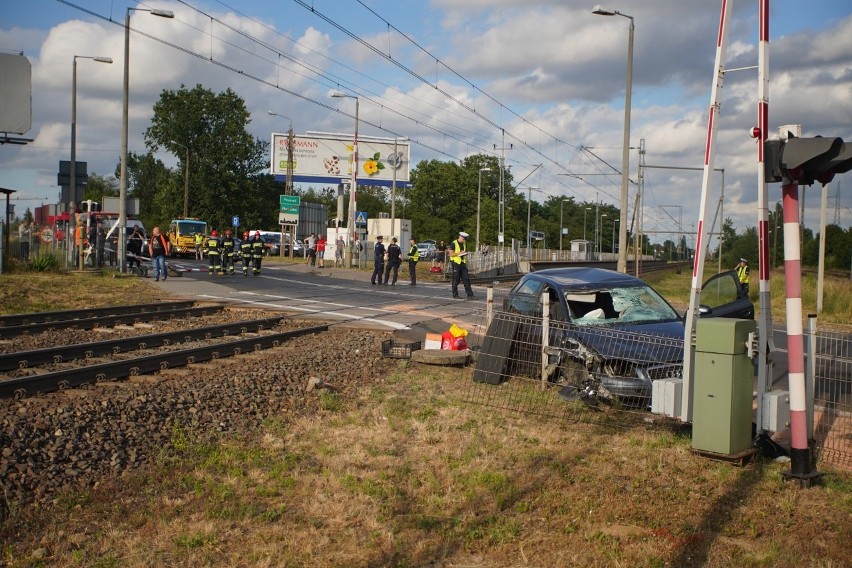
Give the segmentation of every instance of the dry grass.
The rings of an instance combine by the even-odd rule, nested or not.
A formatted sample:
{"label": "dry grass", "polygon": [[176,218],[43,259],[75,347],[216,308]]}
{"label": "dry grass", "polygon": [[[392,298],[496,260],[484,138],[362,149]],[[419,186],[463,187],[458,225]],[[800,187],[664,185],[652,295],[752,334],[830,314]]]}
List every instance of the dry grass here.
{"label": "dry grass", "polygon": [[[852,280],[827,276],[824,282],[823,309],[819,316],[819,320],[824,323],[845,324],[852,322],[852,304],[848,300],[852,292]],[[655,275],[648,281],[680,311],[688,306],[691,283],[691,270],[683,269],[679,275],[672,271]],[[773,320],[780,322],[786,318],[786,304],[785,277],[783,269],[774,269],[770,276],[770,291]],[[808,273],[802,276],[802,301],[803,317],[816,312],[817,284],[816,275]],[[750,298],[755,304],[755,308],[759,313],[759,282],[755,270],[751,273]],[[707,264],[704,275],[705,280],[717,272],[717,266]]]}
{"label": "dry grass", "polygon": [[688,438],[639,426],[618,434],[486,408],[465,402],[471,370],[399,366],[389,378],[351,398],[322,393],[318,416],[280,416],[248,439],[203,443],[184,430],[173,432],[180,453],[163,457],[158,467],[109,481],[92,493],[70,494],[49,511],[26,513],[5,522],[5,560],[9,566],[25,566],[34,549],[47,548],[50,559],[44,565],[119,566],[678,566],[848,566],[848,534],[852,521],[852,480],[829,474],[825,486],[806,489],[782,480],[780,472],[788,466],[758,460],[743,469],[692,455]]}
{"label": "dry grass", "polygon": [[72,272],[40,273],[33,272],[5,274],[0,277],[0,314],[10,314],[69,309],[82,309],[88,307],[156,302],[162,297],[161,293],[141,279],[133,277],[114,278],[112,274],[95,272]]}

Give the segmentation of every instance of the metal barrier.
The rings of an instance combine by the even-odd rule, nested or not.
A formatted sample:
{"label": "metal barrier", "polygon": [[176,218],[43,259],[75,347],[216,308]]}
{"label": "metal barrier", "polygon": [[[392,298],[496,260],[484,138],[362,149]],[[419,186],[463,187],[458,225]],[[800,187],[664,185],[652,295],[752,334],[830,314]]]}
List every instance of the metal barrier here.
{"label": "metal barrier", "polygon": [[823,329],[817,330],[815,318],[811,318],[808,329],[809,353],[815,353],[816,357],[808,361],[813,380],[809,385],[808,402],[810,408],[809,419],[812,426],[810,433],[813,440],[815,452],[820,462],[834,464],[844,469],[852,470],[852,330],[823,326]]}
{"label": "metal barrier", "polygon": [[[506,302],[508,289],[489,288],[486,308],[479,313],[467,341],[476,353],[473,379],[465,393],[465,400],[470,403],[533,415],[619,428],[651,419],[657,423],[672,423],[669,419],[649,412],[652,381],[682,376],[683,339],[629,332],[602,325],[579,325],[565,322],[544,302],[531,302],[523,314],[510,311]],[[812,410],[812,435],[815,455],[820,463],[852,471],[852,329],[821,329],[818,333],[814,330],[808,335],[811,342],[808,351],[817,355],[811,361],[813,384],[809,406]]]}

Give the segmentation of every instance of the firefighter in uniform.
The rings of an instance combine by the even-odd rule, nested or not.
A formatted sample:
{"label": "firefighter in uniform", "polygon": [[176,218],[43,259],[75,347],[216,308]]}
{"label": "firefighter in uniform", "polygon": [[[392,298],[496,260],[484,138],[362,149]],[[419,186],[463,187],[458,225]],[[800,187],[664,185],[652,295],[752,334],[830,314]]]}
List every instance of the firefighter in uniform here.
{"label": "firefighter in uniform", "polygon": [[410,246],[407,257],[410,277],[410,286],[416,286],[416,271],[417,263],[419,260],[419,250],[416,245],[416,241],[412,238],[410,241]]}
{"label": "firefighter in uniform", "polygon": [[222,260],[222,270],[218,273],[221,275],[227,273],[233,276],[234,272],[234,250],[235,242],[230,229],[226,229],[225,237],[222,240],[222,248],[221,252]]}
{"label": "firefighter in uniform", "polygon": [[467,265],[466,239],[470,236],[465,232],[459,232],[458,238],[452,242],[449,248],[449,259],[453,269],[452,284],[452,297],[457,299],[459,298],[458,287],[460,280],[463,284],[469,301],[476,299],[472,290]]}
{"label": "firefighter in uniform", "polygon": [[252,245],[249,232],[245,231],[243,235],[243,239],[240,245],[240,252],[243,263],[243,273],[247,278],[249,269],[252,259]]}
{"label": "firefighter in uniform", "polygon": [[218,273],[222,275],[221,256],[221,243],[219,239],[217,230],[213,230],[207,241],[207,252],[209,260],[209,266],[208,273],[212,276]]}
{"label": "firefighter in uniform", "polygon": [[256,230],[254,237],[251,241],[252,258],[254,262],[253,271],[253,276],[259,276],[261,269],[261,264],[264,248],[264,244],[260,232]]}

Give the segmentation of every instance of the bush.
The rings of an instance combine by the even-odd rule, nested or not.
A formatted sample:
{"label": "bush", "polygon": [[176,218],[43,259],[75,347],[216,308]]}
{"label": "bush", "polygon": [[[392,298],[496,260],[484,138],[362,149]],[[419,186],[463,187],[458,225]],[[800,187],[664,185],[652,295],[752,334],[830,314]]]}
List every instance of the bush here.
{"label": "bush", "polygon": [[30,268],[35,271],[40,272],[53,271],[59,269],[59,261],[55,254],[51,252],[46,252],[40,254],[30,262]]}

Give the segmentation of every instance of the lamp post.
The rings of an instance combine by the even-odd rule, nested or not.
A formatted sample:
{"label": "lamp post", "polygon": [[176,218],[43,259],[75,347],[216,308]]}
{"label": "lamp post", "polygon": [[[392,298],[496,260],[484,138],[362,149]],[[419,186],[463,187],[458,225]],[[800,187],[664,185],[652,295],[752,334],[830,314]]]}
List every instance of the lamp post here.
{"label": "lamp post", "polygon": [[[69,214],[69,235],[65,242],[72,243],[76,243],[76,207],[73,206],[77,201],[76,194],[76,109],[77,87],[77,59],[90,59],[97,62],[113,64],[113,60],[109,57],[73,55],[72,78],[72,103],[71,126],[71,150],[69,170],[70,175],[69,184],[69,201],[72,206]],[[68,260],[73,262],[73,246],[68,246],[69,253]],[[83,270],[82,258],[83,258],[82,246],[79,251],[80,257],[80,270]]]}
{"label": "lamp post", "polygon": [[293,192],[292,181],[293,173],[293,146],[294,132],[291,118],[284,115],[268,110],[268,114],[271,116],[275,116],[286,119],[289,123],[288,134],[288,151],[287,149],[288,156],[285,187],[285,193],[290,196]]}
{"label": "lamp post", "polygon": [[560,252],[560,257],[563,249],[563,217],[564,203],[569,200],[565,199],[560,199],[560,227],[559,231],[560,235],[560,246],[559,244]]}
{"label": "lamp post", "polygon": [[583,239],[585,242],[586,238],[586,213],[592,209],[590,207],[586,207],[584,210],[584,216],[583,235]]}
{"label": "lamp post", "polygon": [[130,14],[132,10],[144,11],[159,17],[174,18],[174,13],[166,10],[130,7],[126,8],[125,26],[123,89],[122,123],[121,132],[120,175],[119,197],[118,242],[119,270],[123,273],[126,269],[126,219],[127,181],[127,167],[129,115],[129,56],[130,34]]}
{"label": "lamp post", "polygon": [[593,8],[593,14],[607,16],[621,16],[630,19],[628,43],[625,100],[622,160],[622,173],[620,203],[619,250],[617,268],[619,272],[626,273],[627,253],[626,241],[628,188],[629,158],[632,78],[634,29],[634,18],[618,11],[605,9],[598,5]]}
{"label": "lamp post", "polygon": [[[285,195],[293,195],[293,155],[294,133],[291,119],[284,115],[268,110],[269,116],[275,116],[286,119],[289,124],[287,150],[287,164],[285,188]],[[291,229],[292,233],[290,237],[291,243],[289,247],[289,257],[292,259],[294,255],[295,229]],[[281,224],[282,231],[280,238],[279,256],[283,256],[284,252],[284,241],[283,224]],[[339,197],[338,210],[338,221],[342,215],[342,204]]]}
{"label": "lamp post", "polygon": [[596,236],[597,243],[596,247],[598,255],[598,260],[600,260],[600,256],[602,251],[602,237],[604,218],[608,217],[608,214],[600,214],[600,223],[597,229],[597,238]]}
{"label": "lamp post", "polygon": [[531,191],[541,189],[538,187],[528,187],[528,208],[527,231],[527,254],[531,256],[530,252],[531,248],[531,237],[530,233],[531,229]]}
{"label": "lamp post", "polygon": [[355,98],[355,127],[353,141],[353,160],[351,176],[351,182],[348,222],[349,242],[354,244],[355,228],[355,221],[357,202],[357,192],[356,187],[357,181],[358,159],[358,150],[357,146],[358,138],[359,116],[359,97],[354,95],[350,95],[340,92],[334,92],[331,96],[337,98]]}
{"label": "lamp post", "polygon": [[621,221],[618,219],[613,219],[612,234],[612,248],[611,252],[615,254],[615,226]]}
{"label": "lamp post", "polygon": [[[398,148],[398,142],[401,141],[406,142],[410,140],[407,138],[401,138],[394,137],[394,150],[391,164],[391,159],[388,160],[389,165],[393,168],[392,176],[391,199],[391,233],[395,233],[396,214],[395,207],[397,180],[397,172],[402,163],[402,159],[399,155]],[[401,240],[401,233],[399,236]]]}
{"label": "lamp post", "polygon": [[477,214],[476,237],[476,250],[479,251],[480,249],[480,227],[481,205],[481,194],[482,176],[482,172],[487,172],[492,170],[486,167],[487,168],[480,168],[479,171],[478,194],[477,203]]}
{"label": "lamp post", "polygon": [[186,157],[184,170],[184,197],[183,218],[188,218],[188,188],[189,170],[189,166],[190,152],[188,146],[173,140],[170,142],[185,149],[186,153]]}

